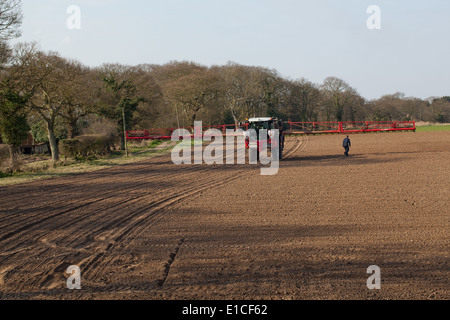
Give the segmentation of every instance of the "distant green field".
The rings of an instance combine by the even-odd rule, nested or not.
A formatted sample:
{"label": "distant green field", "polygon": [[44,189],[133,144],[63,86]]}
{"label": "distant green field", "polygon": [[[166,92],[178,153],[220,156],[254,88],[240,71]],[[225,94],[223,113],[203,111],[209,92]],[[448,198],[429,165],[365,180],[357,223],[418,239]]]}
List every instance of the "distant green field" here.
{"label": "distant green field", "polygon": [[440,125],[436,125],[434,126],[421,126],[417,127],[417,132],[431,132],[446,131],[450,131],[450,125],[444,125],[438,126]]}

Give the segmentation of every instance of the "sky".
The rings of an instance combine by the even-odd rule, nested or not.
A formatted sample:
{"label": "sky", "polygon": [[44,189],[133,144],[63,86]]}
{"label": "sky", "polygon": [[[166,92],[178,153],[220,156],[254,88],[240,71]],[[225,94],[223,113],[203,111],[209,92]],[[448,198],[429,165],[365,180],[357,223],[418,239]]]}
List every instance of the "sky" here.
{"label": "sky", "polygon": [[[22,0],[24,17],[22,28],[23,35],[14,42],[37,41],[43,51],[58,51],[64,57],[76,59],[89,66],[99,66],[104,63],[141,64],[163,64],[173,61],[193,61],[207,66],[222,65],[232,62],[244,65],[259,66],[277,70],[281,76],[291,79],[304,78],[319,85],[326,78],[331,76],[343,79],[367,99],[377,99],[384,95],[402,92],[407,96],[424,99],[450,95],[450,1],[442,0],[218,0]],[[368,28],[374,23],[374,11],[367,11],[370,5],[376,5],[380,11],[379,29]],[[67,10],[71,6],[78,6],[80,15]],[[79,28],[68,28],[78,21],[74,18],[79,17]]]}

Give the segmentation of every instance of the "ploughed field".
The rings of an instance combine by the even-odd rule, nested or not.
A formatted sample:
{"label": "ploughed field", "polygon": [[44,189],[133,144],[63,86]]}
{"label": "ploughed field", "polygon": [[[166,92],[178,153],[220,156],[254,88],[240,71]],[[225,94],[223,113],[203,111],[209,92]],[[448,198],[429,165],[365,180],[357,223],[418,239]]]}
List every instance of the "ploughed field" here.
{"label": "ploughed field", "polygon": [[[0,188],[0,299],[239,299],[449,299],[450,132],[428,132],[351,135],[353,147],[348,158],[343,155],[342,136],[289,137],[286,142],[285,157],[276,176],[262,176],[257,165],[173,165],[170,155],[90,173]],[[78,265],[81,271],[81,290],[67,290],[67,267]],[[368,278],[367,268],[373,264],[381,268],[381,290],[369,290],[366,283]]]}

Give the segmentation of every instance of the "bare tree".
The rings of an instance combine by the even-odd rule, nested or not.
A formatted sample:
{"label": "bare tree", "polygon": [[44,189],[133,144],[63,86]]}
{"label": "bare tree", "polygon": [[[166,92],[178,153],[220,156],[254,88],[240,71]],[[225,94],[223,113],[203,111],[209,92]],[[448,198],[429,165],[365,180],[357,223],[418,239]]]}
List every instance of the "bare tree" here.
{"label": "bare tree", "polygon": [[352,121],[352,122],[365,120],[365,116],[363,108],[366,102],[364,98],[360,96],[360,95],[355,89],[350,87],[347,91],[343,94],[345,103],[344,108],[344,120],[347,121]]}
{"label": "bare tree", "polygon": [[434,99],[430,106],[431,112],[431,121],[433,121],[441,123],[450,122],[450,97],[446,96],[448,97],[445,97]]}
{"label": "bare tree", "polygon": [[180,105],[186,118],[191,125],[196,121],[200,111],[208,107],[208,105],[218,97],[218,91],[217,82],[220,80],[216,73],[212,72],[205,67],[203,70],[196,70],[185,76],[179,78],[170,84],[167,88],[167,95],[176,105]]}
{"label": "bare tree", "polygon": [[15,38],[19,37],[21,34],[20,27],[22,23],[23,15],[22,16],[21,0],[0,0],[0,41],[6,41]]}
{"label": "bare tree", "polygon": [[326,108],[326,120],[331,121],[333,115],[336,121],[342,121],[344,114],[344,108],[343,93],[349,89],[349,85],[343,80],[335,77],[327,77],[321,87]]}
{"label": "bare tree", "polygon": [[281,102],[282,95],[281,91],[284,89],[282,85],[283,80],[278,74],[276,70],[272,70],[264,68],[259,68],[259,79],[258,83],[260,87],[260,91],[262,104],[263,109],[259,111],[260,115],[267,116],[280,116],[281,112],[280,108],[282,105],[282,100]]}
{"label": "bare tree", "polygon": [[286,85],[290,87],[290,92],[287,108],[290,118],[297,121],[306,122],[315,121],[317,116],[320,100],[320,92],[316,85],[304,79],[293,81],[287,81]]}
{"label": "bare tree", "polygon": [[75,67],[78,69],[71,80],[61,84],[61,92],[62,102],[65,106],[61,110],[60,116],[67,129],[67,137],[71,139],[78,135],[78,124],[79,120],[94,112],[99,103],[99,96],[98,92],[101,88],[101,83],[98,79],[97,74],[86,67],[80,64]]}
{"label": "bare tree", "polygon": [[324,82],[321,87],[323,102],[325,108],[326,118],[327,121],[335,120],[336,121],[357,121],[362,113],[362,108],[365,103],[365,101],[354,88],[351,87],[348,83],[341,79],[334,77],[328,77]]}
{"label": "bare tree", "polygon": [[134,115],[136,119],[136,126],[140,129],[146,129],[150,128],[154,125],[158,125],[157,119],[160,114],[166,112],[161,107],[163,100],[163,96],[162,89],[153,76],[152,69],[145,65],[137,65],[139,66],[132,67],[133,75],[136,86],[137,93],[143,98]]}
{"label": "bare tree", "polygon": [[397,92],[397,93],[383,96],[377,100],[371,101],[370,106],[371,111],[370,114],[370,120],[377,121],[387,121],[402,120],[404,117],[401,110],[405,102],[405,94]]}
{"label": "bare tree", "polygon": [[12,55],[12,49],[8,46],[7,41],[11,39],[19,37],[21,34],[20,27],[22,22],[21,1],[19,0],[1,0],[0,3],[0,71],[4,69]]}
{"label": "bare tree", "polygon": [[154,105],[158,104],[161,97],[161,92],[159,87],[146,67],[140,66],[135,67],[118,64],[105,64],[97,71],[103,83],[104,90],[102,90],[101,103],[101,107],[99,113],[109,119],[117,121],[121,145],[121,149],[125,149],[125,141],[124,132],[139,124],[142,119],[152,115]]}
{"label": "bare tree", "polygon": [[12,53],[11,49],[5,41],[0,41],[0,71],[3,69],[8,62],[11,57],[11,53]]}
{"label": "bare tree", "polygon": [[68,60],[61,57],[57,53],[53,52],[46,53],[42,52],[38,52],[32,64],[27,70],[32,70],[32,76],[35,79],[28,82],[38,84],[36,91],[30,99],[29,104],[32,110],[38,114],[45,122],[47,126],[48,138],[52,154],[52,159],[54,162],[59,161],[59,152],[55,132],[57,120],[68,105],[65,95],[67,88],[74,84],[74,80],[81,76],[85,72],[80,63],[74,60]]}
{"label": "bare tree", "polygon": [[173,61],[160,66],[148,65],[147,64],[146,69],[155,80],[161,90],[160,105],[160,111],[158,115],[158,122],[167,126],[174,127],[175,125],[184,127],[187,121],[183,108],[183,104],[175,99],[173,99],[173,90],[171,90],[172,85],[180,78],[188,76],[194,72],[203,72],[206,68],[196,63],[184,61],[180,62]]}
{"label": "bare tree", "polygon": [[256,106],[260,104],[262,95],[259,89],[258,80],[256,77],[257,73],[254,67],[250,67],[233,64],[228,64],[227,66],[220,68],[219,72],[222,79],[224,88],[223,90],[224,94],[223,96],[226,107],[230,112],[235,124],[237,124],[245,118],[251,117],[257,107]]}
{"label": "bare tree", "polygon": [[34,68],[34,61],[38,53],[37,49],[35,44],[19,44],[14,47],[14,49],[8,58],[7,64],[4,66],[4,70],[0,71],[0,133],[4,142],[9,145],[11,168],[13,172],[16,168],[16,149],[27,135],[29,128],[27,122],[27,117],[29,112],[28,103],[47,74],[42,73],[38,74]]}

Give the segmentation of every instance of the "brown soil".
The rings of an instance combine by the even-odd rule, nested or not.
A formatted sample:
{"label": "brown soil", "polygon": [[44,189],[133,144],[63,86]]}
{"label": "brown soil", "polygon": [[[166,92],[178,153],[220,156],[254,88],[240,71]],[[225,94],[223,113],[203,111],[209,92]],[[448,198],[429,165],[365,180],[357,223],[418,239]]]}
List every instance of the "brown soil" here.
{"label": "brown soil", "polygon": [[[319,136],[288,139],[285,158],[277,176],[261,176],[257,166],[174,166],[168,156],[85,174],[16,186],[0,188],[0,298],[7,299],[326,299],[449,299],[449,280],[448,222],[450,210],[450,132],[352,135],[353,147],[349,158],[343,157],[342,136]],[[66,270],[71,264],[81,267],[82,289],[71,291],[66,288]],[[368,290],[366,269],[372,265],[381,267],[382,290]]]}

